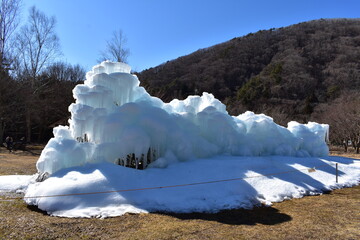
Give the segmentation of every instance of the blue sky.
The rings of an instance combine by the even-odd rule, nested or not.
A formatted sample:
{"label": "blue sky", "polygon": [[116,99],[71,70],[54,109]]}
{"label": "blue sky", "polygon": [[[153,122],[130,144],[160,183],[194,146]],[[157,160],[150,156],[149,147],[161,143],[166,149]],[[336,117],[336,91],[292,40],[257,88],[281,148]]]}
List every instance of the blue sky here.
{"label": "blue sky", "polygon": [[62,60],[72,64],[80,64],[87,70],[97,63],[100,51],[105,48],[106,40],[110,39],[113,31],[121,28],[128,39],[128,47],[131,52],[128,62],[136,72],[156,66],[162,63],[207,47],[260,30],[281,27],[305,21],[323,18],[360,18],[360,0],[301,0],[295,1],[267,0],[127,0],[24,0],[23,19],[25,23],[28,8],[34,5],[49,16],[55,16],[57,20],[57,26],[56,31],[60,39],[63,55]]}

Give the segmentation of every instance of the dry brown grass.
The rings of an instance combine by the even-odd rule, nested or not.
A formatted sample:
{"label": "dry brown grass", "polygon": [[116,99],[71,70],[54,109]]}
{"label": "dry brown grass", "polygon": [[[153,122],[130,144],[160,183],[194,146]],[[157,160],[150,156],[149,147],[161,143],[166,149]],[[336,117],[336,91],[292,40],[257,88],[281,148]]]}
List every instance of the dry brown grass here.
{"label": "dry brown grass", "polygon": [[340,146],[331,146],[330,149],[330,155],[334,155],[339,156],[351,158],[360,159],[360,154],[356,154],[356,150],[351,147],[349,147],[347,152],[344,151],[344,147]]}
{"label": "dry brown grass", "polygon": [[[271,207],[261,207],[250,210],[239,209],[223,211],[215,214],[196,213],[188,214],[159,213],[143,214],[128,214],[119,217],[106,219],[75,219],[52,217],[47,215],[35,208],[27,206],[22,200],[6,201],[0,201],[0,239],[360,239],[360,185],[356,187],[336,190],[326,194],[285,201],[281,203],[276,203]],[[9,154],[4,151],[0,154],[1,174],[35,174],[35,164],[37,156],[23,155],[26,153]]]}
{"label": "dry brown grass", "polygon": [[27,151],[18,150],[11,153],[3,147],[0,147],[0,175],[28,175],[36,173],[36,168],[35,164],[44,146],[42,145],[32,145],[27,147]]}

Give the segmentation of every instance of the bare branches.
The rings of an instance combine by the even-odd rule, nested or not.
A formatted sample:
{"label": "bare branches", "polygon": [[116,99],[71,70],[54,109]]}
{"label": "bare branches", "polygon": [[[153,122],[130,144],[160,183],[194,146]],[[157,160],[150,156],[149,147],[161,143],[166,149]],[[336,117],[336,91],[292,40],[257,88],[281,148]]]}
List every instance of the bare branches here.
{"label": "bare branches", "polygon": [[46,68],[46,70],[41,74],[43,75],[50,79],[55,79],[60,82],[66,81],[77,82],[83,81],[85,78],[86,71],[79,65],[75,65],[73,66],[69,64],[62,62],[56,62],[50,66]]}
{"label": "bare branches", "polygon": [[21,0],[1,0],[0,3],[0,63],[2,66],[5,62],[7,64],[9,63],[4,61],[7,61],[10,57],[10,53],[8,47],[8,42],[12,35],[15,31],[17,28],[19,24],[19,14],[21,2]]}
{"label": "bare branches", "polygon": [[127,37],[126,37],[121,29],[118,30],[113,32],[112,37],[111,39],[107,41],[107,43],[105,51],[101,52],[99,62],[107,60],[118,62],[122,62],[126,63],[127,59],[130,54],[130,50],[126,47],[127,41]]}
{"label": "bare branches", "polygon": [[329,104],[329,103],[320,104],[316,109],[313,115],[313,118],[329,124],[330,126],[330,135],[332,142],[339,145],[345,142],[352,141],[353,146],[360,144],[360,122],[359,118],[360,112],[360,94],[356,91],[345,91],[342,95]]}
{"label": "bare branches", "polygon": [[44,68],[48,64],[52,62],[56,57],[60,55],[60,48],[59,39],[55,32],[56,21],[54,17],[48,17],[43,13],[39,11],[34,7],[31,7],[28,24],[22,27],[16,38],[18,58],[21,59],[20,66],[21,69],[34,80]]}
{"label": "bare branches", "polygon": [[16,36],[16,43],[15,43],[17,55],[18,63],[17,69],[18,73],[26,82],[30,79],[30,87],[27,89],[25,105],[26,103],[26,111],[25,115],[26,121],[26,137],[27,141],[31,141],[33,120],[37,118],[36,107],[38,104],[38,95],[41,90],[47,86],[48,82],[42,82],[37,79],[41,72],[47,66],[60,54],[60,47],[59,40],[55,32],[56,21],[54,17],[48,17],[34,7],[31,7],[29,13],[28,23],[22,27]]}

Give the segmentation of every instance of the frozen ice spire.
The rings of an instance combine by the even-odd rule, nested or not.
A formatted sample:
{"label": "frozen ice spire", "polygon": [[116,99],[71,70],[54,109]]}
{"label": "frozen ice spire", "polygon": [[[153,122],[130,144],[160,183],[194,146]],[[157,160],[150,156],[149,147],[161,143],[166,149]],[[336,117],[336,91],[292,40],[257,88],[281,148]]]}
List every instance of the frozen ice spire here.
{"label": "frozen ice spire", "polygon": [[37,167],[40,172],[52,173],[64,168],[90,163],[107,162],[144,169],[149,163],[153,166],[163,167],[174,161],[183,161],[193,158],[202,158],[222,154],[257,156],[272,155],[303,156],[320,156],[327,155],[328,151],[325,139],[328,134],[328,125],[315,123],[301,124],[290,121],[288,129],[274,123],[272,118],[264,115],[247,112],[236,117],[228,115],[225,105],[215,98],[212,94],[204,93],[200,96],[190,96],[184,100],[175,99],[168,104],[155,97],[150,96],[143,87],[139,86],[140,82],[135,75],[130,74],[131,68],[127,64],[110,62],[106,61],[96,66],[87,74],[84,83],[76,86],[73,91],[75,102],[70,105],[71,118],[68,127],[61,126],[54,128],[54,137],[49,141],[38,160]]}

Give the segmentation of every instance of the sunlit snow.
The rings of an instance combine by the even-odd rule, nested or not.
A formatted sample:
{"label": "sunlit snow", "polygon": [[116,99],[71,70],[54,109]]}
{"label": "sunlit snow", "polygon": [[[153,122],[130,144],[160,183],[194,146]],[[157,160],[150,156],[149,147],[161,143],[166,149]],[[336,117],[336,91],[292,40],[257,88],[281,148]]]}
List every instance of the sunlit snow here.
{"label": "sunlit snow", "polygon": [[[54,136],[45,147],[37,163],[38,173],[47,173],[51,176],[40,183],[35,181],[37,175],[20,177],[16,176],[0,176],[0,189],[25,192],[25,200],[28,204],[35,205],[52,215],[70,217],[101,217],[118,216],[128,212],[132,213],[155,211],[188,212],[200,211],[215,212],[224,209],[244,207],[248,208],[261,203],[268,204],[286,199],[320,193],[325,190],[358,184],[360,179],[360,161],[352,159],[329,157],[327,145],[329,126],[312,122],[305,124],[290,122],[286,128],[275,124],[272,118],[263,114],[257,114],[246,112],[238,116],[231,116],[227,113],[225,105],[208,93],[204,93],[200,96],[190,96],[184,100],[174,100],[167,104],[149,95],[144,88],[139,86],[139,79],[130,73],[130,67],[122,63],[103,62],[87,74],[85,83],[77,86],[73,90],[75,101],[69,108],[71,115],[68,126],[59,126],[54,129]],[[335,163],[339,163],[339,183],[335,182]]]}

